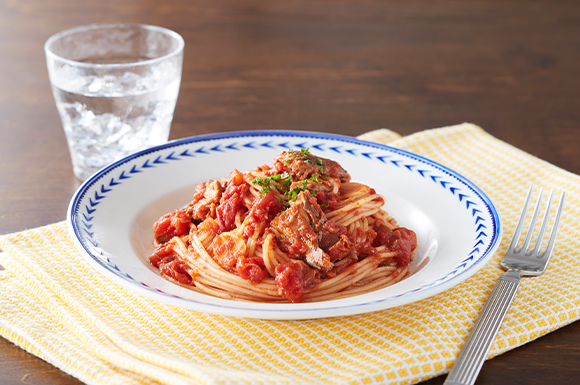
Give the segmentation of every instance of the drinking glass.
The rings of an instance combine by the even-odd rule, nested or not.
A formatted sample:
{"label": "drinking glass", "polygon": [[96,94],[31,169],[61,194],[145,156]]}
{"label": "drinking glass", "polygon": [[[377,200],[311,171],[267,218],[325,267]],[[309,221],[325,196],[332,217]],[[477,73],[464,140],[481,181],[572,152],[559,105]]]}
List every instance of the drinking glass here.
{"label": "drinking glass", "polygon": [[67,139],[75,175],[82,181],[106,165],[137,151],[167,142],[181,80],[184,40],[177,33],[161,27],[138,24],[95,24],[62,31],[49,38],[45,44],[45,51],[49,76],[56,104]]}

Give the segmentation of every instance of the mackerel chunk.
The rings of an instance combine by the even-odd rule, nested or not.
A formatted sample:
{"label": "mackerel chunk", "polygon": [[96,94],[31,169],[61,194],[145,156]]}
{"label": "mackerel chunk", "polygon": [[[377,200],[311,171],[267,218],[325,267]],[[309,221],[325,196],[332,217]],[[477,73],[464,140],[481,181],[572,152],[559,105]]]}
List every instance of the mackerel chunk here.
{"label": "mackerel chunk", "polygon": [[350,181],[351,177],[346,170],[343,169],[338,162],[329,159],[298,151],[291,150],[280,153],[274,160],[274,167],[278,173],[287,172],[291,174],[299,180],[304,180],[309,179],[313,174],[324,175],[329,175],[330,177],[339,179],[343,183]]}
{"label": "mackerel chunk", "polygon": [[302,191],[288,209],[283,212],[279,215],[271,222],[270,227],[276,237],[279,248],[295,259],[303,259],[310,266],[323,272],[329,271],[333,266],[328,255],[319,246],[319,234],[322,230],[326,221],[324,214],[313,196],[307,191]]}
{"label": "mackerel chunk", "polygon": [[193,220],[202,221],[209,217],[214,218],[216,217],[216,210],[219,205],[224,188],[219,181],[209,180],[209,181],[200,183],[195,189],[194,200],[186,207],[185,211]]}

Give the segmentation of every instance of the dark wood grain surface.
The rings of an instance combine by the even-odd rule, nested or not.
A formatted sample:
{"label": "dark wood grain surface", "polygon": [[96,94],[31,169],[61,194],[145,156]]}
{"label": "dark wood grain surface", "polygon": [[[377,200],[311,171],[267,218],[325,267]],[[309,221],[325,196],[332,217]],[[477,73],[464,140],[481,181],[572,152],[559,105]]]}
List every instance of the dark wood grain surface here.
{"label": "dark wood grain surface", "polygon": [[[121,1],[3,0],[0,6],[0,235],[64,220],[68,202],[80,182],[74,178],[65,139],[49,85],[43,49],[46,38],[63,29],[92,22],[115,21],[139,22],[164,26],[181,33],[186,43],[183,77],[171,135],[171,139],[212,132],[267,128],[279,128],[330,132],[354,136],[384,126],[405,135],[425,129],[465,122],[476,123],[496,137],[571,172],[580,174],[580,1],[370,1],[261,1],[125,0]],[[580,377],[580,323],[575,323],[485,363],[477,384],[577,384]],[[78,381],[0,337],[0,384],[74,384]],[[443,384],[443,376],[426,382],[430,385]]]}

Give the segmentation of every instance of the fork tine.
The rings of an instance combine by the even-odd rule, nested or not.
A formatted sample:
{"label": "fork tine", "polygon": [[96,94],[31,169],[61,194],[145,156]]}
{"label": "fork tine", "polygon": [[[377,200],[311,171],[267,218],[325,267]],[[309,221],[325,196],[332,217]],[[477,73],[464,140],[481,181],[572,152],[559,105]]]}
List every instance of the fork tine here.
{"label": "fork tine", "polygon": [[533,212],[531,221],[528,227],[528,230],[522,249],[526,254],[532,240],[533,232],[537,219],[539,212],[542,197],[543,193],[543,186],[540,190],[535,207]]}
{"label": "fork tine", "polygon": [[542,254],[541,257],[547,254],[548,262],[553,250],[558,230],[560,218],[564,203],[565,197],[565,192],[562,192],[558,206],[557,211],[552,230],[546,249]]}
{"label": "fork tine", "polygon": [[[528,255],[532,254],[536,251],[536,256],[540,257],[540,249],[542,242],[546,229],[549,217],[550,208],[552,203],[553,194],[553,190],[550,190],[548,201],[544,214],[540,229],[534,248],[528,252],[527,248],[523,250],[525,250],[525,254]],[[532,229],[530,227],[530,232]]]}
{"label": "fork tine", "polygon": [[512,251],[516,248],[522,232],[524,223],[525,221],[526,215],[531,198],[533,186],[530,186],[527,195],[522,212],[518,221],[515,232],[508,248],[508,251]]}

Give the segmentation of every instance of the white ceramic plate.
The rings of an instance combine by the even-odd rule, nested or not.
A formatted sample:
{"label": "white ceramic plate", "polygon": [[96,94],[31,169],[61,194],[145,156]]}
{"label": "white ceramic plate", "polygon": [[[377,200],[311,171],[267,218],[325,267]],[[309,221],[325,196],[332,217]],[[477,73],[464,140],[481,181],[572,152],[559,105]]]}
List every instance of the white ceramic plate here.
{"label": "white ceramic plate", "polygon": [[[124,287],[164,303],[203,312],[232,316],[268,319],[305,319],[349,315],[379,310],[410,303],[439,293],[463,281],[479,270],[495,252],[501,240],[501,228],[498,214],[491,201],[478,187],[455,172],[428,159],[397,149],[348,137],[320,133],[277,131],[251,131],[215,134],[178,140],[134,154],[107,167],[93,176],[80,187],[70,202],[67,219],[71,236],[82,255],[96,270]],[[184,206],[192,200],[194,187],[200,182],[227,176],[235,168],[243,172],[264,164],[272,164],[273,158],[283,150],[307,148],[314,154],[338,161],[350,174],[353,180],[373,187],[386,198],[385,208],[401,225],[416,231],[418,244],[411,267],[412,275],[393,286],[370,293],[340,300],[312,303],[267,304],[231,301],[200,294],[166,281],[149,265],[148,258],[153,249],[153,223],[164,214]]]}

